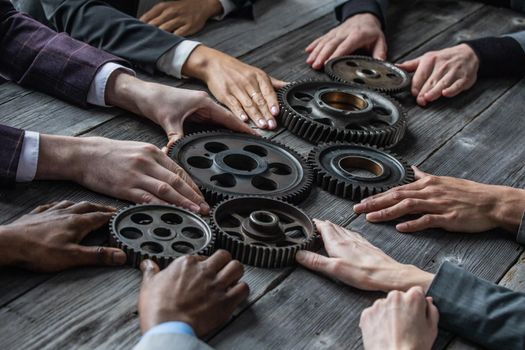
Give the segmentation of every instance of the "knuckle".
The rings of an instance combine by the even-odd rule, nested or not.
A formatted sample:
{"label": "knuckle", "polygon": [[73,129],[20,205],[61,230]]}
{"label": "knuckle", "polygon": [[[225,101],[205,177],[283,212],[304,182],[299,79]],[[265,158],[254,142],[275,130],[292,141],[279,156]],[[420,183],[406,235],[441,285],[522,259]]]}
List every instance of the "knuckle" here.
{"label": "knuckle", "polygon": [[391,195],[391,197],[394,201],[398,201],[402,200],[402,193],[398,190],[394,189],[394,190]]}
{"label": "knuckle", "polygon": [[408,198],[402,201],[402,204],[407,208],[412,209],[416,207],[417,203],[416,199]]}
{"label": "knuckle", "polygon": [[160,196],[163,196],[169,193],[171,189],[171,186],[166,183],[162,183],[158,185],[156,193]]}
{"label": "knuckle", "polygon": [[144,192],[140,197],[140,203],[149,203],[153,202],[154,198],[150,193]]}

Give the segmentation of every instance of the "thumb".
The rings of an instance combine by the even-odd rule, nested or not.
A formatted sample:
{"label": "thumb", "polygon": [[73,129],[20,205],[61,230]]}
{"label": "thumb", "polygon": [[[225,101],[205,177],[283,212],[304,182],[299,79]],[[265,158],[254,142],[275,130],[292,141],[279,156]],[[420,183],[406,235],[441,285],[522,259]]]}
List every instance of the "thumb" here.
{"label": "thumb", "polygon": [[270,78],[271,82],[273,87],[276,89],[280,89],[286,86],[288,83],[278,79],[271,77]]}
{"label": "thumb", "polygon": [[415,72],[419,65],[419,58],[417,58],[412,60],[406,61],[402,63],[397,64],[398,67],[408,72]]}
{"label": "thumb", "polygon": [[309,251],[302,250],[297,252],[296,257],[296,261],[301,265],[311,270],[323,273],[329,275],[333,275],[333,263],[334,259],[323,256]]}
{"label": "thumb", "polygon": [[142,283],[145,284],[149,283],[152,279],[160,270],[159,266],[153,261],[149,259],[145,259],[140,265],[140,270],[142,271],[143,275],[143,279]]}
{"label": "thumb", "polygon": [[439,322],[439,312],[437,308],[433,303],[432,298],[427,298],[427,312],[428,318],[431,324],[437,326]]}
{"label": "thumb", "polygon": [[81,246],[79,245],[75,254],[75,261],[78,266],[92,266],[96,265],[109,266],[118,266],[126,264],[127,258],[126,253],[120,249],[100,246]]}
{"label": "thumb", "polygon": [[383,36],[377,40],[373,48],[372,53],[373,58],[381,60],[385,60],[387,57],[387,45],[384,36]]}
{"label": "thumb", "polygon": [[414,169],[415,179],[418,180],[429,176],[431,175],[420,170],[416,166],[412,166],[413,171]]}

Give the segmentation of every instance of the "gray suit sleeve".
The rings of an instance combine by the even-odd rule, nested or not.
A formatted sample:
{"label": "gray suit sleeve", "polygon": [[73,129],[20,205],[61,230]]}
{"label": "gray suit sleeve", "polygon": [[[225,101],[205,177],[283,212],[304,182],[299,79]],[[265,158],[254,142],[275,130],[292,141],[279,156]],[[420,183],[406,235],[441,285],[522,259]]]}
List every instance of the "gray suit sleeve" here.
{"label": "gray suit sleeve", "polygon": [[525,294],[516,292],[479,278],[446,261],[441,267],[428,291],[440,313],[439,327],[443,328],[489,349],[525,349]]}
{"label": "gray suit sleeve", "polygon": [[12,0],[19,11],[26,12],[36,19],[50,26],[58,32],[65,32],[74,38],[111,53],[116,56],[126,59],[136,66],[150,73],[156,71],[156,62],[166,52],[181,42],[183,38],[146,24],[108,5],[112,3],[112,0],[105,2],[93,0]]}
{"label": "gray suit sleeve", "polygon": [[519,227],[516,239],[517,242],[523,245],[525,245],[525,211],[524,211],[520,227]]}
{"label": "gray suit sleeve", "polygon": [[186,334],[154,334],[142,338],[140,342],[132,350],[168,350],[172,349],[183,350],[213,350],[211,347],[197,338]]}

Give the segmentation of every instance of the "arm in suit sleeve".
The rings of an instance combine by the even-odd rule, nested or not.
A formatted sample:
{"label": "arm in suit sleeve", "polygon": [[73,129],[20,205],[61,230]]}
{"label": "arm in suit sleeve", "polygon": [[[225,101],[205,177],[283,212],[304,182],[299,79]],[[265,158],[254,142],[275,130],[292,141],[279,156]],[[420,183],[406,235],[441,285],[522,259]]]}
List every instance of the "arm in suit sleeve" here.
{"label": "arm in suit sleeve", "polygon": [[440,316],[439,326],[460,336],[489,349],[525,349],[525,294],[513,291],[481,279],[446,261],[441,267],[434,279],[427,294],[433,298],[433,302],[439,310]]}
{"label": "arm in suit sleeve", "polygon": [[6,126],[0,124],[0,187],[10,185],[15,182],[17,169],[20,157],[24,136],[24,131]]}
{"label": "arm in suit sleeve", "polygon": [[167,350],[171,349],[184,350],[213,350],[211,347],[194,336],[180,333],[178,334],[174,333],[172,334],[166,333],[168,334],[154,334],[149,336],[143,337],[139,343],[132,350]]}
{"label": "arm in suit sleeve", "polygon": [[133,17],[114,8],[103,2],[94,0],[31,0],[21,1],[16,1],[18,9],[24,11],[32,11],[28,14],[38,16],[43,14],[46,18],[36,18],[47,23],[58,32],[65,32],[77,39],[115,55],[123,58],[152,74],[156,69],[156,64],[160,57],[183,41],[183,38],[146,24]]}
{"label": "arm in suit sleeve", "polygon": [[23,86],[33,88],[73,103],[86,106],[90,86],[99,69],[108,62],[115,62],[125,64],[125,61],[75,40],[64,34],[59,34],[42,24],[15,10],[9,1],[0,0],[0,75],[12,80]]}
{"label": "arm in suit sleeve", "polygon": [[389,0],[350,0],[345,3],[340,5],[335,9],[336,15],[337,20],[341,22],[345,21],[349,18],[357,14],[364,13],[370,13],[376,15],[382,24],[384,30],[386,22],[386,11],[389,4]]}

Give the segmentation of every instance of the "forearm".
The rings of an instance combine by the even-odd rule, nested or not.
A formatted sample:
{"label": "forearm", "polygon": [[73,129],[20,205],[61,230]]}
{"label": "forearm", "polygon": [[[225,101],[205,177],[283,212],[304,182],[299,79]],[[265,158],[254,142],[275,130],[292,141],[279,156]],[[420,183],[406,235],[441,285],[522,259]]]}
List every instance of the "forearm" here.
{"label": "forearm", "polygon": [[16,256],[18,250],[13,243],[14,242],[9,232],[6,228],[6,226],[0,226],[0,267],[5,266],[11,266],[15,264],[17,259]]}

